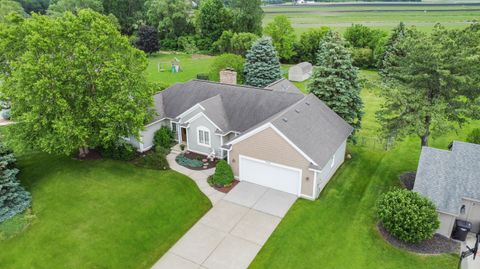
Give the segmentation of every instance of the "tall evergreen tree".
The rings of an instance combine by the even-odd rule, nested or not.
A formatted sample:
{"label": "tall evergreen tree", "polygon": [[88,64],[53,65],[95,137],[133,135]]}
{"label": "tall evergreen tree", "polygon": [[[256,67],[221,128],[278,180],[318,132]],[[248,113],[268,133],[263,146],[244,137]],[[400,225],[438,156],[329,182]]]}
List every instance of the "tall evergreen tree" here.
{"label": "tall evergreen tree", "polygon": [[337,33],[329,31],[321,43],[317,58],[317,64],[314,69],[311,81],[308,85],[309,91],[314,94],[328,105],[333,110],[354,128],[356,132],[361,126],[363,103],[360,97],[360,89],[358,81],[358,72],[357,68],[353,66],[351,56],[349,50],[345,47],[345,43]]}
{"label": "tall evergreen tree", "polygon": [[248,85],[260,87],[264,87],[281,78],[281,74],[280,63],[275,49],[270,38],[264,37],[256,41],[246,55],[246,61],[244,69],[245,77],[245,83]]}
{"label": "tall evergreen tree", "polygon": [[12,217],[30,207],[31,201],[30,193],[25,190],[20,184],[16,177],[19,171],[15,166],[16,159],[12,151],[5,146],[1,140],[0,143],[0,223]]}
{"label": "tall evergreen tree", "polygon": [[390,69],[399,65],[394,61],[405,55],[405,52],[399,47],[399,43],[404,39],[406,32],[406,28],[404,23],[400,21],[399,25],[394,28],[391,35],[387,41],[385,45],[385,50],[383,54],[380,58],[378,63],[378,67],[380,71],[380,74],[384,77],[391,73]]}

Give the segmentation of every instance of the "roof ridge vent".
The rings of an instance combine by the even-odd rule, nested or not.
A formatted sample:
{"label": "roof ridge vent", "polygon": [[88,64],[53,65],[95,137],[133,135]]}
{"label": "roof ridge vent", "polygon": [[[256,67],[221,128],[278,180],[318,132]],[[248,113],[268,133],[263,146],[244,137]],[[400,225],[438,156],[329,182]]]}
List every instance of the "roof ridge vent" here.
{"label": "roof ridge vent", "polygon": [[310,105],[310,102],[309,103],[308,101],[304,103],[308,106]]}
{"label": "roof ridge vent", "polygon": [[288,119],[286,118],[281,119],[285,122],[288,122]]}
{"label": "roof ridge vent", "polygon": [[295,109],[296,114],[297,113],[300,113],[300,110],[299,109]]}

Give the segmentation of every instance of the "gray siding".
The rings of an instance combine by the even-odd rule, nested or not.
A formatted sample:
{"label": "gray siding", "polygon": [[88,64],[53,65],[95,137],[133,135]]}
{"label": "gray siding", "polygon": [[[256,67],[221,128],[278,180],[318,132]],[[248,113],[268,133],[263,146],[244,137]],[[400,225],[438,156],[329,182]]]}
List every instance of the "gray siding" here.
{"label": "gray siding", "polygon": [[343,164],[345,156],[346,148],[346,139],[337,150],[334,155],[328,162],[321,171],[322,172],[316,172],[317,182],[317,186],[315,194],[316,198],[319,196],[321,192],[332,177],[335,173],[338,168]]}
{"label": "gray siding", "polygon": [[[192,121],[191,121],[187,130],[187,148],[194,152],[202,153],[208,156],[212,151],[214,148],[216,156],[221,156],[221,140],[220,136],[215,134],[216,127],[206,118],[202,116]],[[207,128],[210,132],[210,147],[198,144],[198,128],[203,126]]]}
{"label": "gray siding", "polygon": [[133,145],[139,152],[143,152],[148,150],[153,147],[153,139],[155,132],[161,128],[162,126],[171,127],[170,125],[170,121],[168,120],[163,120],[161,121],[160,121],[145,127],[143,131],[140,132],[140,141],[139,141],[133,137],[126,139],[129,143]]}
{"label": "gray siding", "polygon": [[448,238],[450,238],[451,234],[454,224],[456,217],[449,214],[439,213],[440,226],[439,228],[436,232]]}

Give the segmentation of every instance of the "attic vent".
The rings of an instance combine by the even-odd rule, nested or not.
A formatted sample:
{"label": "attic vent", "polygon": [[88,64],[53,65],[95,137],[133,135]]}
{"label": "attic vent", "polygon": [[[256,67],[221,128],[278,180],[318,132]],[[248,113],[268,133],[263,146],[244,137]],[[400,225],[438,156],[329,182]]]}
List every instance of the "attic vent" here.
{"label": "attic vent", "polygon": [[288,122],[288,119],[286,118],[281,119],[285,122]]}
{"label": "attic vent", "polygon": [[297,113],[300,113],[300,110],[299,109],[295,109],[296,114]]}
{"label": "attic vent", "polygon": [[305,102],[305,103],[308,107],[310,104],[309,102]]}

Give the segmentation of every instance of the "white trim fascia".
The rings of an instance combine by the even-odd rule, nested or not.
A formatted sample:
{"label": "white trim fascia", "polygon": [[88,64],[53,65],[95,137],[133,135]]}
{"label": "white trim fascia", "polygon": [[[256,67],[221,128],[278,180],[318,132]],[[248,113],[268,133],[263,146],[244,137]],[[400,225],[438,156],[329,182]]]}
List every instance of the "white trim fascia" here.
{"label": "white trim fascia", "polygon": [[177,118],[181,118],[186,115],[198,108],[199,108],[203,111],[205,111],[205,108],[201,105],[198,103],[196,104],[179,115],[178,114]]}
{"label": "white trim fascia", "polygon": [[186,137],[185,141],[186,139],[187,149],[191,148],[190,147],[189,140],[188,136],[189,138],[189,133],[190,127],[181,127],[180,129],[181,131],[181,128],[184,128],[186,131],[186,135],[185,139]]}
{"label": "white trim fascia", "polygon": [[314,177],[313,192],[312,191],[313,195],[313,198],[315,199],[320,195],[316,195],[318,194],[316,193],[318,189],[317,186],[317,173],[316,171],[312,172],[314,173]]}
{"label": "white trim fascia", "polygon": [[242,141],[268,128],[272,128],[275,131],[288,143],[298,152],[306,159],[312,163],[318,166],[317,163],[301,150],[277,128],[272,124],[269,122],[265,124],[260,126],[241,136],[242,137],[235,138],[231,141],[226,144],[228,145],[232,145]]}
{"label": "white trim fascia", "polygon": [[198,119],[202,116],[206,118],[213,126],[222,131],[222,129],[220,128],[210,119],[202,112],[200,112],[194,116],[186,121],[184,122],[187,123],[191,123]]}
{"label": "white trim fascia", "polygon": [[300,194],[299,197],[302,198],[303,198],[314,201],[315,199],[311,196],[306,195],[304,194]]}
{"label": "white trim fascia", "polygon": [[445,214],[448,215],[455,217],[457,217],[460,215],[458,214],[456,215],[452,213],[443,211],[437,209],[436,211],[439,213]]}
{"label": "white trim fascia", "polygon": [[302,183],[303,171],[302,169],[297,168],[276,163],[264,160],[254,158],[239,154],[239,158],[238,163],[239,161],[238,167],[239,175],[240,177],[240,173],[241,169],[240,170],[241,165],[240,165],[242,157],[243,158],[249,160],[254,161],[279,167],[285,169],[293,170],[297,172],[299,172],[299,183],[297,192],[297,196],[301,197],[304,194],[301,194]]}
{"label": "white trim fascia", "polygon": [[472,198],[462,197],[462,199],[473,202],[478,203],[480,203],[480,200],[479,200]]}
{"label": "white trim fascia", "polygon": [[151,126],[155,124],[165,120],[169,120],[171,121],[173,120],[167,117],[163,117],[165,118],[162,118],[153,122],[150,123],[144,126],[146,128]]}
{"label": "white trim fascia", "polygon": [[[204,126],[200,126],[196,128],[197,145],[203,146],[205,147],[212,148],[211,143],[211,130]],[[206,136],[204,135],[208,133],[208,144],[200,142],[200,131],[202,131],[204,136],[203,139],[205,143],[205,138]]]}

